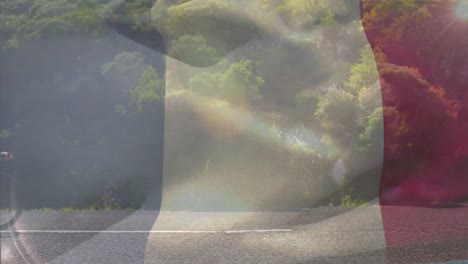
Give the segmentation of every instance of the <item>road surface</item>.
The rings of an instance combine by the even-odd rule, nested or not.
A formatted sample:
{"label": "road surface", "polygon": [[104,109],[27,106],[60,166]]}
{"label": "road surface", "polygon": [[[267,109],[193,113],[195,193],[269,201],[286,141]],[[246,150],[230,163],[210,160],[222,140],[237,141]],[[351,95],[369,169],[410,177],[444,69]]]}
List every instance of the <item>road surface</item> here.
{"label": "road surface", "polygon": [[[357,208],[317,208],[303,211],[289,212],[159,212],[150,211],[120,212],[82,212],[76,213],[54,212],[25,212],[13,228],[15,232],[1,231],[1,263],[77,263],[102,264],[135,263],[282,263],[417,263],[426,260],[448,261],[463,258],[468,250],[468,220],[468,207],[446,209],[405,207],[395,207],[396,216],[401,217],[401,223],[383,230],[380,206],[366,206]],[[384,234],[403,234],[409,237],[417,238],[400,247],[388,248]],[[448,234],[447,227],[458,235],[447,239],[429,238],[420,243],[422,237],[427,237],[427,227],[431,228],[430,233]],[[421,224],[421,221],[432,221],[434,225]],[[448,223],[440,219],[451,219]],[[459,261],[453,263],[468,263]]]}

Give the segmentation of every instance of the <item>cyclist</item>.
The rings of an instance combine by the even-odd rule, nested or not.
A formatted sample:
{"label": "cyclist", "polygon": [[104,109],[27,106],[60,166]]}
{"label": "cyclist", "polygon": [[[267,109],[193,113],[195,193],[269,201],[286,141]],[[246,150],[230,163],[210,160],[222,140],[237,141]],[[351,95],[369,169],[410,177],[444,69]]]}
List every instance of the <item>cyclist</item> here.
{"label": "cyclist", "polygon": [[3,215],[0,219],[0,229],[4,229],[7,228],[14,223],[21,213],[21,210],[18,206],[16,194],[16,179],[10,164],[13,159],[13,155],[9,152],[3,151],[0,154],[0,171],[1,179],[2,195],[1,199],[2,205],[0,206],[6,206],[11,209],[10,213]]}
{"label": "cyclist", "polygon": [[0,171],[2,175],[4,174],[7,176],[11,174],[11,166],[10,164],[13,159],[13,155],[9,152],[5,151],[1,151],[0,154]]}

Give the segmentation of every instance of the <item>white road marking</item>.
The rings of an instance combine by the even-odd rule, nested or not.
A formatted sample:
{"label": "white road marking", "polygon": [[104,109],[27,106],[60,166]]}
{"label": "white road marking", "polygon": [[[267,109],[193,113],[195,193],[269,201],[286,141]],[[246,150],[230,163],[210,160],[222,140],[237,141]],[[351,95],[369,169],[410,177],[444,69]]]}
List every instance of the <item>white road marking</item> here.
{"label": "white road marking", "polygon": [[[26,234],[31,233],[59,234],[83,234],[87,233],[96,234],[106,233],[111,234],[122,234],[143,233],[178,234],[234,234],[257,233],[267,233],[288,232],[292,232],[292,229],[255,229],[251,230],[133,230],[135,231],[127,230],[13,230],[12,233],[22,233]],[[0,233],[10,233],[10,231],[1,230]]]}
{"label": "white road marking", "polygon": [[292,229],[260,229],[256,230],[235,230],[221,231],[227,234],[245,233],[268,233],[285,232],[292,232]]}

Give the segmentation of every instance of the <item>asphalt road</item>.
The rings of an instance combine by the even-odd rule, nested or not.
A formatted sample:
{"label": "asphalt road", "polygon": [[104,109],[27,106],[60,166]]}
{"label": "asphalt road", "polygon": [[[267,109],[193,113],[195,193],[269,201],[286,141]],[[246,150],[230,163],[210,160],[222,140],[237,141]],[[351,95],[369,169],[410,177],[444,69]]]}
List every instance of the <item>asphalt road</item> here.
{"label": "asphalt road", "polygon": [[[464,207],[447,209],[404,207],[391,208],[392,223],[387,223],[384,233],[382,222],[381,208],[376,205],[352,209],[340,208],[318,208],[300,212],[160,212],[148,211],[124,212],[87,212],[75,213],[53,212],[25,212],[15,226],[12,234],[5,231],[1,232],[1,263],[94,263],[204,263],[395,263],[430,263],[468,258],[468,208]],[[468,263],[459,261],[454,263]]]}

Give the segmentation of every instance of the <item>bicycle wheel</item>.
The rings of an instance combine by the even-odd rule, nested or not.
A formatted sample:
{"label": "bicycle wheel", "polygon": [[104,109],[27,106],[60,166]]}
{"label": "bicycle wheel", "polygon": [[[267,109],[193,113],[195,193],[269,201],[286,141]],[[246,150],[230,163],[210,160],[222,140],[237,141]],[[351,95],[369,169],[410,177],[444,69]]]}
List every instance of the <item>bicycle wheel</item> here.
{"label": "bicycle wheel", "polygon": [[2,181],[2,193],[1,195],[2,207],[0,211],[0,229],[9,229],[16,221],[20,217],[22,210],[18,197],[17,192],[16,179],[14,176],[8,179]]}

